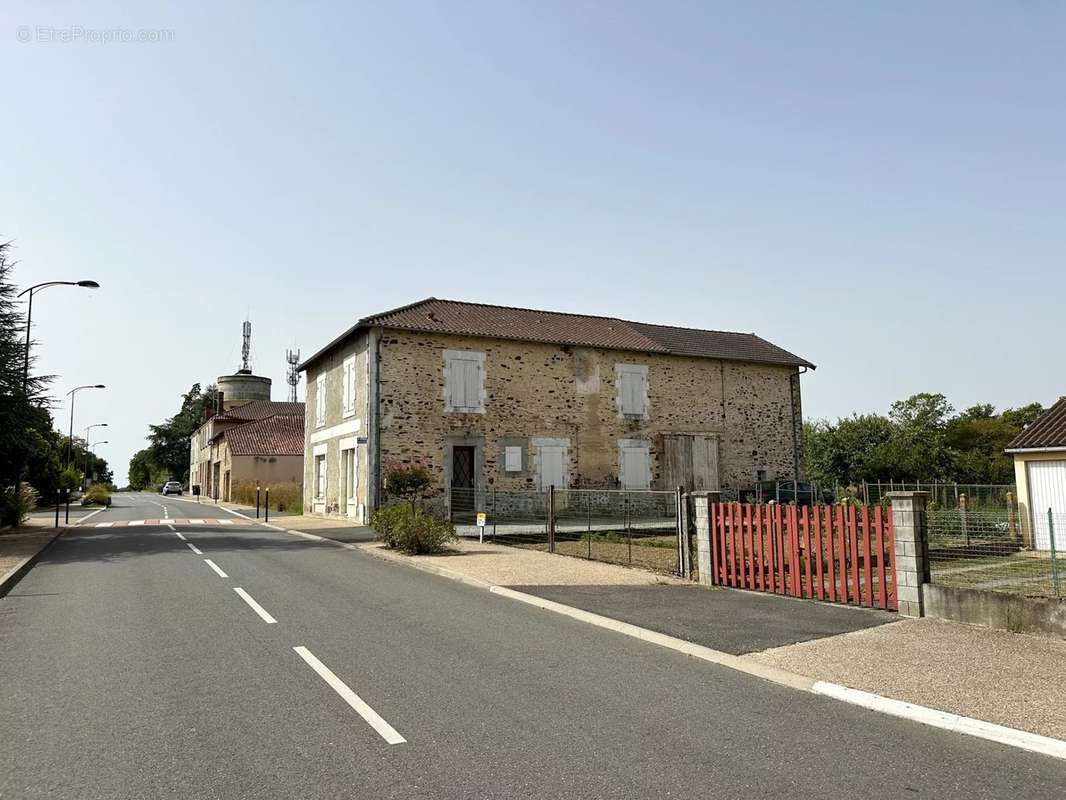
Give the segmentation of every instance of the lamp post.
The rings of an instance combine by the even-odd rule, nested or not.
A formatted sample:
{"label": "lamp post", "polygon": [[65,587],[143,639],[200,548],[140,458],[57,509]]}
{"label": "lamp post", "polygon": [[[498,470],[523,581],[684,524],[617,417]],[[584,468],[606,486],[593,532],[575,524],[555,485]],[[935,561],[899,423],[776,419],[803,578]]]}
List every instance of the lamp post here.
{"label": "lamp post", "polygon": [[[76,387],[66,394],[70,397],[70,423],[67,448],[65,462],[65,468],[69,467],[72,454],[73,423],[74,417],[74,405],[77,392],[84,389],[102,389],[107,388],[102,384],[84,385]],[[70,491],[66,489],[66,499],[65,522],[69,522],[69,509]],[[58,504],[56,516],[58,521]]]}
{"label": "lamp post", "polygon": [[88,280],[80,281],[54,281],[41,283],[30,287],[17,295],[18,299],[24,295],[29,294],[27,312],[26,339],[24,357],[23,392],[26,393],[30,355],[33,295],[36,291],[53,286],[61,285],[95,289],[100,287],[96,281]]}
{"label": "lamp post", "polygon": [[[86,427],[84,439],[87,449],[89,445],[89,434],[92,429],[98,427],[107,427],[108,423],[97,423]],[[83,491],[88,488],[88,452],[87,450],[86,465],[86,473],[83,480]]]}
{"label": "lamp post", "polygon": [[[22,385],[22,395],[27,398],[28,371],[30,358],[33,296],[35,292],[52,286],[63,285],[94,289],[99,288],[99,284],[92,280],[81,280],[79,281],[57,281],[45,282],[32,286],[18,294],[17,299],[28,294],[27,318],[26,327],[26,339],[24,351],[24,367]],[[15,476],[15,486],[16,498],[21,499],[21,481],[24,464],[21,456],[18,460]],[[56,527],[58,527],[58,500],[57,498]]]}
{"label": "lamp post", "polygon": [[89,446],[86,453],[86,460],[84,484],[85,489],[87,490],[89,486],[89,466],[90,458],[94,453],[94,449],[97,445],[110,443],[106,440],[96,442]]}

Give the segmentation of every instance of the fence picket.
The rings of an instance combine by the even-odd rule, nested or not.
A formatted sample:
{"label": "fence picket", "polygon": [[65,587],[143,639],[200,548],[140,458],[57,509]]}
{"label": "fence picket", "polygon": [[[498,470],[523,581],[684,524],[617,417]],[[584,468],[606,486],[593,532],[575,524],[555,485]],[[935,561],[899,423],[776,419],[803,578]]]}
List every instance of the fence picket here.
{"label": "fence picket", "polygon": [[817,598],[822,601],[825,597],[824,586],[823,549],[823,543],[821,519],[821,507],[815,504],[814,511],[815,551],[817,560],[815,565],[817,584]]}
{"label": "fence picket", "polygon": [[845,519],[845,513],[843,507],[837,506],[836,521],[838,540],[838,576],[840,583],[838,599],[841,603],[848,603],[847,558],[847,541]]}
{"label": "fence picket", "polygon": [[736,508],[735,504],[730,504],[729,509],[729,532],[728,543],[729,547],[730,581],[730,586],[737,587],[736,566],[736,553],[735,540],[736,526],[735,522]]}
{"label": "fence picket", "polygon": [[887,587],[885,541],[882,511],[880,504],[874,508],[874,522],[876,533],[876,543],[878,558],[878,587],[879,607],[888,609],[888,598]]}
{"label": "fence picket", "polygon": [[790,565],[791,579],[791,594],[795,597],[802,597],[799,552],[799,538],[798,509],[794,504],[788,507],[789,541],[791,553]]}
{"label": "fence picket", "polygon": [[753,514],[753,534],[755,538],[755,544],[756,558],[758,566],[758,572],[756,588],[760,591],[765,591],[765,569],[763,539],[762,512],[762,506],[755,503]]}
{"label": "fence picket", "polygon": [[778,504],[774,504],[773,511],[775,534],[775,550],[777,558],[777,577],[776,584],[778,588],[778,594],[786,594],[786,569],[785,565],[786,561],[785,557],[784,528],[782,520],[782,507]]}
{"label": "fence picket", "polygon": [[809,506],[804,506],[802,512],[803,547],[804,559],[804,572],[806,597],[813,600],[814,594],[812,584],[811,545],[809,510]]}
{"label": "fence picket", "polygon": [[887,547],[888,561],[890,568],[891,579],[888,594],[888,608],[893,609],[898,608],[896,578],[897,580],[894,540],[894,527],[893,516],[890,509],[886,520],[885,528],[888,540]]}
{"label": "fence picket", "polygon": [[828,590],[829,600],[835,602],[837,598],[836,573],[836,560],[834,539],[833,516],[832,508],[829,506],[825,506],[826,530],[827,559],[828,569]]}
{"label": "fence picket", "polygon": [[748,589],[756,589],[755,576],[755,568],[753,542],[752,519],[752,504],[748,502],[745,506],[744,533],[745,539],[746,561],[748,568]]}
{"label": "fence picket", "polygon": [[864,593],[865,603],[868,607],[874,607],[874,602],[872,568],[872,553],[870,524],[868,507],[864,506],[861,515],[863,560],[865,584],[865,589]]}
{"label": "fence picket", "polygon": [[858,529],[856,509],[855,505],[850,505],[847,512],[851,560],[852,586],[852,602],[857,605],[862,605],[862,596],[860,582],[860,556],[858,546]]}

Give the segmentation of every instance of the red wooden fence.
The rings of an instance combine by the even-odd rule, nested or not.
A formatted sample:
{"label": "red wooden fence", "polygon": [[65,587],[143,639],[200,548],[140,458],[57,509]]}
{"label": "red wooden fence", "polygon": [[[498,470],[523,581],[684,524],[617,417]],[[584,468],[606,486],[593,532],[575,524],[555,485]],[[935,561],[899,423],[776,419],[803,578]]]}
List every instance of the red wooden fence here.
{"label": "red wooden fence", "polygon": [[722,585],[791,596],[883,609],[896,609],[895,559],[891,512],[880,507],[830,506],[802,507],[774,504],[711,503],[711,546],[713,583]]}

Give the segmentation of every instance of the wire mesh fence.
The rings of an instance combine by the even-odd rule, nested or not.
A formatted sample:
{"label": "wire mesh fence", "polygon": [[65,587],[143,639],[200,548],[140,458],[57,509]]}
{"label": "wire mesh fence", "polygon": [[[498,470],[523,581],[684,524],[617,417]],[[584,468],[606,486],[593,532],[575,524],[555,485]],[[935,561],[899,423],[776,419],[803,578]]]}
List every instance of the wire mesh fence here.
{"label": "wire mesh fence", "polygon": [[897,480],[858,483],[855,487],[835,487],[834,494],[837,499],[852,495],[864,504],[873,505],[880,503],[892,491],[919,491],[928,493],[930,507],[943,508],[957,508],[961,502],[967,502],[970,508],[1006,509],[1013,503],[1016,496],[1016,487],[1012,484],[964,484],[941,481],[902,482]]}
{"label": "wire mesh fence", "polygon": [[933,583],[943,586],[1009,593],[1038,598],[1061,598],[1066,590],[1066,560],[1063,556],[1063,547],[1066,543],[1066,514],[1034,513],[1032,539],[1028,541],[1019,514],[1014,508],[998,509],[974,509],[963,507],[951,509],[930,508],[927,515],[930,569]]}
{"label": "wire mesh fence", "polygon": [[[529,548],[609,563],[629,565],[666,573],[680,574],[683,568],[678,542],[678,506],[676,492],[602,489],[559,489],[552,492],[538,490],[512,491],[488,489],[451,489],[453,516],[459,536],[481,536],[496,543]],[[476,511],[462,515],[471,519],[460,518],[454,511],[457,507]],[[478,525],[477,512],[483,514]]]}

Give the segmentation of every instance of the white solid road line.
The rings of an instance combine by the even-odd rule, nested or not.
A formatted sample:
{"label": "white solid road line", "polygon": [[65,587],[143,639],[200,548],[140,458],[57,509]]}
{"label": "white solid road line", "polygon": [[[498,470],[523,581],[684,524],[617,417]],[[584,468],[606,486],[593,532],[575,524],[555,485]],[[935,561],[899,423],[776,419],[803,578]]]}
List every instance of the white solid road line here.
{"label": "white solid road line", "polygon": [[239,587],[235,587],[234,590],[267,624],[274,624],[278,621],[271,615],[245,591]]}
{"label": "white solid road line", "polygon": [[192,544],[188,542],[186,542],[188,547],[196,554],[198,555],[202,555],[202,551],[201,551],[196,547]]}
{"label": "white solid road line", "polygon": [[96,510],[77,520],[74,524],[76,526],[80,525],[81,523],[95,515],[102,512],[105,508],[101,508]]}
{"label": "white solid road line", "polygon": [[215,571],[221,578],[228,578],[229,576],[211,560],[205,558],[204,560],[211,569]]}
{"label": "white solid road line", "polygon": [[304,646],[294,646],[294,650],[332,688],[389,744],[396,744],[405,743],[406,739],[402,736],[344,683],[327,667]]}

